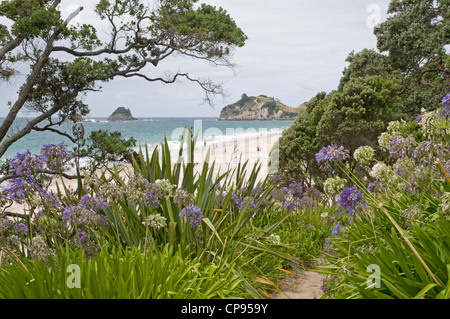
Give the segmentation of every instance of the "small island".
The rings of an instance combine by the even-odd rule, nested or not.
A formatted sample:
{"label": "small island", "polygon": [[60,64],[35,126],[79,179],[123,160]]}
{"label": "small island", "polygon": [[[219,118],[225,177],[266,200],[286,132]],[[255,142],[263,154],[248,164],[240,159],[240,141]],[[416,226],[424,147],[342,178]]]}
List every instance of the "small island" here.
{"label": "small island", "polygon": [[283,104],[278,100],[262,95],[255,97],[250,97],[244,93],[239,101],[223,108],[221,112],[219,120],[226,121],[236,121],[243,120],[247,121],[260,120],[288,120],[293,121],[299,114],[305,110],[304,106],[300,106],[296,108],[292,108]]}
{"label": "small island", "polygon": [[107,119],[107,121],[111,122],[126,121],[132,121],[137,120],[137,119],[133,117],[129,108],[128,109],[123,107],[118,107]]}

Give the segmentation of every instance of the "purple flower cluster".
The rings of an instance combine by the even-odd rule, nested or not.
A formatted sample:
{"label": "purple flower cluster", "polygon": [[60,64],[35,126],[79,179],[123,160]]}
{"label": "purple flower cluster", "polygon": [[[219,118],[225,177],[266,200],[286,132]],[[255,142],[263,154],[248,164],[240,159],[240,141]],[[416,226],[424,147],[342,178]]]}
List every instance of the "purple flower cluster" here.
{"label": "purple flower cluster", "polygon": [[335,172],[332,166],[334,163],[339,162],[345,160],[349,158],[349,151],[345,150],[343,146],[338,147],[337,145],[333,144],[322,148],[316,155],[316,160],[321,169],[326,172],[330,171],[334,174]]}
{"label": "purple flower cluster", "polygon": [[34,155],[28,150],[23,153],[17,153],[17,155],[11,159],[10,164],[11,168],[10,173],[20,176],[28,176],[37,174],[44,171],[44,160],[39,156]]}
{"label": "purple flower cluster", "polygon": [[192,204],[190,204],[190,205],[182,209],[179,215],[182,218],[187,218],[189,222],[192,227],[198,227],[201,223],[203,218],[203,214],[200,208]]}
{"label": "purple flower cluster", "polygon": [[447,94],[443,99],[442,101],[443,109],[439,114],[440,117],[443,118],[448,119],[450,115],[450,94]]}
{"label": "purple flower cluster", "polygon": [[417,143],[415,139],[412,135],[407,136],[409,137],[394,136],[391,140],[391,146],[389,149],[390,154],[396,159],[414,155],[412,153],[412,152],[417,144]]}
{"label": "purple flower cluster", "polygon": [[60,171],[66,163],[73,158],[72,153],[66,149],[67,145],[61,143],[57,145],[51,144],[44,145],[39,155],[33,154],[28,150],[23,153],[17,153],[17,155],[11,159],[10,163],[11,167],[10,172],[16,175],[21,176],[35,175],[44,172],[46,168],[53,171]]}
{"label": "purple flower cluster", "polygon": [[339,204],[339,211],[343,211],[350,216],[354,216],[357,210],[362,208],[366,203],[361,193],[356,186],[350,188],[348,187],[343,190],[340,195],[340,200],[336,202]]}
{"label": "purple flower cluster", "polygon": [[[5,198],[10,199],[20,204],[23,204],[25,200],[33,200],[33,205],[36,206],[59,207],[61,203],[55,194],[47,192],[47,190],[43,188],[37,183],[33,179],[31,175],[30,175],[19,178],[13,179],[9,181],[10,187],[4,189],[2,197]],[[39,196],[33,198],[34,193]],[[35,202],[38,198],[40,202]]]}
{"label": "purple flower cluster", "polygon": [[283,208],[287,210],[290,213],[292,213],[296,211],[297,207],[297,206],[296,202],[292,201],[288,201],[284,203]]}
{"label": "purple flower cluster", "polygon": [[[234,193],[232,193],[232,199],[235,205],[239,207],[239,212],[241,212],[244,208],[248,201],[248,205],[247,210],[253,210],[256,206],[253,200],[248,196],[241,195]],[[240,192],[243,193],[245,192]]]}
{"label": "purple flower cluster", "polygon": [[342,225],[340,221],[335,225],[335,226],[332,231],[332,236],[337,237],[339,234],[342,228]]}
{"label": "purple flower cluster", "polygon": [[37,190],[41,189],[39,185],[33,181],[31,175],[25,177],[13,179],[9,181],[10,187],[5,189],[3,192],[3,198],[7,198],[12,200],[20,204],[24,201],[29,193],[33,192],[33,193]]}
{"label": "purple flower cluster", "polygon": [[17,235],[18,234],[22,234],[20,235],[27,234],[29,232],[29,228],[24,223],[14,224],[14,229]]}
{"label": "purple flower cluster", "polygon": [[40,158],[47,166],[49,170],[57,171],[61,170],[66,163],[73,158],[72,152],[66,149],[67,145],[62,143],[56,145],[52,144],[48,144],[43,146],[40,153]]}
{"label": "purple flower cluster", "polygon": [[108,207],[110,205],[103,200],[103,199],[95,197],[90,197],[87,195],[81,198],[78,205],[72,205],[64,210],[62,219],[64,223],[74,226],[91,226],[95,227],[97,226],[107,228],[109,225],[106,216],[99,214],[99,211]]}
{"label": "purple flower cluster", "polygon": [[289,190],[291,195],[295,198],[300,199],[303,197],[303,187],[301,184],[297,183],[291,183],[289,186]]}

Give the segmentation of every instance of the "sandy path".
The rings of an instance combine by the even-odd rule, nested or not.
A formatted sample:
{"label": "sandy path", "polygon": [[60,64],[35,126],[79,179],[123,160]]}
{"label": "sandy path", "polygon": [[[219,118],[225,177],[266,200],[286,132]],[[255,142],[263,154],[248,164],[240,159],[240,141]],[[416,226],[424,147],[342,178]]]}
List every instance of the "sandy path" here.
{"label": "sandy path", "polygon": [[295,273],[294,275],[290,275],[286,278],[284,283],[280,286],[280,290],[284,293],[278,292],[272,296],[272,299],[319,299],[323,294],[321,287],[322,287],[323,281],[324,276],[315,272],[307,270],[302,273]]}

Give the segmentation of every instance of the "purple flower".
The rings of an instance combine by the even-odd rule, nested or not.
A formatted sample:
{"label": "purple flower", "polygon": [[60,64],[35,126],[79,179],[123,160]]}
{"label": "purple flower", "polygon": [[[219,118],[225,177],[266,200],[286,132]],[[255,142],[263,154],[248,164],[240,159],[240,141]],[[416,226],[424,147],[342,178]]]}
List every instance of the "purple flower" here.
{"label": "purple flower", "polygon": [[283,201],[289,196],[291,195],[290,190],[286,187],[282,187],[279,189],[274,189],[271,193],[271,194],[274,199],[274,200]]}
{"label": "purple flower", "polygon": [[342,226],[339,220],[338,224],[336,224],[332,231],[332,236],[337,237],[340,232],[341,228],[342,230]]}
{"label": "purple flower", "polygon": [[303,190],[303,188],[301,184],[297,183],[292,183],[289,185],[289,189],[291,194],[294,198],[302,198]]}
{"label": "purple flower", "polygon": [[311,207],[312,205],[312,201],[310,197],[308,196],[303,196],[297,203],[298,206],[305,208],[307,207]]}
{"label": "purple flower", "polygon": [[391,140],[391,146],[389,149],[390,153],[395,159],[402,158],[408,156],[412,156],[411,152],[417,144],[415,138],[411,135],[407,136],[409,137],[394,136]]}
{"label": "purple flower", "polygon": [[351,188],[348,188],[348,187],[343,190],[340,195],[340,200],[336,202],[340,205],[340,210],[346,211],[344,212],[350,216],[354,216],[356,210],[361,208],[363,206],[361,205],[366,205],[366,204],[360,192],[355,185]]}
{"label": "purple flower", "polygon": [[442,111],[437,115],[442,118],[448,119],[450,115],[450,94],[448,94],[443,98],[442,103],[443,107]]}
{"label": "purple flower", "polygon": [[17,175],[22,176],[26,176],[35,174],[44,171],[44,161],[39,157],[34,155],[28,150],[23,153],[17,153],[17,155],[11,159],[10,164],[11,167],[10,172]]}
{"label": "purple flower", "polygon": [[29,229],[24,223],[14,224],[14,229],[17,234],[25,234],[29,232]]}
{"label": "purple flower", "polygon": [[156,194],[154,192],[150,191],[148,191],[146,195],[145,206],[151,207],[155,208],[155,209],[159,207],[160,203],[160,201]]}
{"label": "purple flower", "polygon": [[252,196],[257,197],[261,196],[264,191],[264,188],[260,186],[258,186],[254,188],[251,193],[252,193]]}
{"label": "purple flower", "polygon": [[104,215],[99,214],[98,211],[109,206],[102,199],[95,197],[83,196],[78,205],[72,205],[64,210],[62,220],[65,223],[75,226],[97,226],[106,228],[110,226],[109,225],[107,219]]}
{"label": "purple flower", "polygon": [[285,203],[283,207],[290,213],[292,213],[296,210],[297,206],[295,202],[291,201],[289,201]]}
{"label": "purple flower", "polygon": [[450,106],[450,93],[448,94],[443,98],[442,103],[443,107],[446,107]]}
{"label": "purple flower", "polygon": [[104,209],[109,207],[110,206],[103,198],[99,197],[91,197],[88,195],[84,195],[80,200],[79,205],[83,206],[87,209],[93,210],[93,211],[97,212]]}
{"label": "purple flower", "polygon": [[81,229],[79,228],[77,231],[77,233],[74,238],[75,243],[79,246],[81,247],[85,247],[87,246],[89,242],[87,234]]}
{"label": "purple flower", "polygon": [[10,187],[5,189],[3,193],[3,197],[11,199],[20,204],[22,204],[29,194],[34,193],[37,191],[43,191],[38,184],[33,181],[31,175],[30,175],[19,178],[10,180]]}
{"label": "purple flower", "polygon": [[67,145],[61,143],[57,145],[51,144],[44,145],[40,153],[40,157],[43,162],[47,165],[48,169],[52,170],[57,171],[62,169],[64,164],[73,158],[72,152],[66,149]]}
{"label": "purple flower", "polygon": [[190,221],[189,222],[192,227],[198,227],[201,223],[203,218],[203,214],[200,208],[192,204],[190,204],[190,205],[182,209],[179,215],[182,218],[186,218]]}
{"label": "purple flower", "polygon": [[239,205],[239,211],[241,212],[244,208],[248,201],[248,205],[247,209],[250,210],[254,209],[256,205],[254,203],[251,199],[249,202],[250,196],[249,198],[248,196],[241,199],[240,198]]}
{"label": "purple flower", "polygon": [[345,150],[343,146],[338,147],[334,144],[324,147],[316,154],[316,160],[318,164],[323,171],[330,171],[334,174],[334,170],[332,166],[335,162],[339,162],[349,158],[349,154],[348,150]]}

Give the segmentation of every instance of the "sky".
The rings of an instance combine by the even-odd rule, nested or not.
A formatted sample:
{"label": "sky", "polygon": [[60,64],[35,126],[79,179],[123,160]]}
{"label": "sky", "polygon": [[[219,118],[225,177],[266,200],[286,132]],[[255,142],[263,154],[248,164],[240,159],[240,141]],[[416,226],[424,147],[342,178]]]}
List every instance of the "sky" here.
{"label": "sky", "polygon": [[[179,56],[161,62],[155,70],[149,69],[149,75],[157,74],[162,75],[168,72],[188,72],[193,77],[210,78],[217,83],[222,83],[227,95],[225,99],[218,97],[214,100],[214,107],[203,103],[204,93],[198,85],[184,81],[168,85],[157,83],[150,83],[142,79],[125,79],[119,78],[102,85],[102,92],[89,94],[83,99],[91,108],[90,117],[107,117],[119,106],[130,108],[134,117],[218,117],[222,108],[240,99],[243,93],[251,96],[264,95],[276,98],[288,106],[296,107],[307,101],[321,91],[329,92],[336,89],[344,69],[348,64],[345,60],[351,51],[359,52],[365,48],[376,49],[376,38],[373,34],[373,25],[385,20],[389,0],[255,0],[204,0],[205,3],[224,8],[248,37],[246,45],[233,51],[232,62],[237,66],[233,69],[222,67],[214,67],[207,63]],[[96,19],[92,12],[93,1],[88,0],[62,0],[61,12],[66,15],[79,5],[86,6],[75,22],[96,24]],[[6,101],[15,101],[17,89],[24,77],[19,76],[8,85],[0,84],[0,103],[6,105]],[[7,108],[2,106],[0,110],[0,116],[5,116]],[[104,26],[99,26],[99,31],[105,31]]]}

